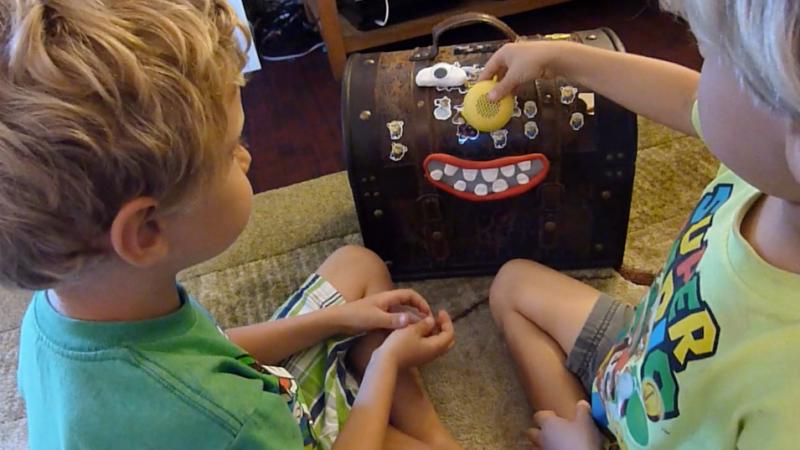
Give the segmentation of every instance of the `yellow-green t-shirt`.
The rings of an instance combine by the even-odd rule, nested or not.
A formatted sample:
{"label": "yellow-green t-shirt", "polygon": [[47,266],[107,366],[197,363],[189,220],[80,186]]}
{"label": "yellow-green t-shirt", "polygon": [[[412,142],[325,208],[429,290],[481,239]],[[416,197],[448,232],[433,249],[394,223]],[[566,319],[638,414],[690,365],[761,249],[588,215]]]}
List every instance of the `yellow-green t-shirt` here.
{"label": "yellow-green t-shirt", "polygon": [[772,267],[760,257],[740,233],[741,223],[748,210],[762,194],[725,167],[706,189],[672,248],[663,271],[636,309],[630,328],[625,330],[599,369],[593,391],[593,415],[616,435],[623,449],[800,449],[800,439],[797,435],[800,422],[800,308],[800,275]]}

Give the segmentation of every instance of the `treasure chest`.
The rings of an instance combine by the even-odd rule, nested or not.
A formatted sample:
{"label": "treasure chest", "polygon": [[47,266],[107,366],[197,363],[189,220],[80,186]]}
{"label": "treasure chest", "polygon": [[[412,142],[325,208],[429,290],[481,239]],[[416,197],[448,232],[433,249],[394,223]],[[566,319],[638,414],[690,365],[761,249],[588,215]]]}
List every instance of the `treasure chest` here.
{"label": "treasure chest", "polygon": [[[560,270],[621,265],[629,215],[637,145],[636,116],[607,99],[565,78],[538,79],[517,89],[509,107],[510,118],[500,129],[480,131],[467,120],[465,100],[491,54],[506,42],[524,39],[563,39],[621,52],[625,49],[615,33],[607,28],[554,35],[521,37],[496,17],[471,13],[451,17],[434,28],[432,46],[411,50],[350,55],[343,78],[342,109],[344,148],[349,177],[365,245],[384,258],[396,280],[494,273],[505,262],[514,258],[530,258]],[[450,29],[473,23],[486,23],[502,31],[509,39],[439,47],[439,37]],[[490,115],[498,111],[498,104],[491,103],[477,103],[477,112]]]}

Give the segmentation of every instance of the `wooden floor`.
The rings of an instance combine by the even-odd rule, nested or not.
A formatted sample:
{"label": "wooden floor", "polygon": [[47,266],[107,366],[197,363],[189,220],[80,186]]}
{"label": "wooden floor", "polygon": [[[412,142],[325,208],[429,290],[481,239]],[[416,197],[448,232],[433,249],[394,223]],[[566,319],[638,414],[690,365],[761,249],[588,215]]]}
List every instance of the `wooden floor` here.
{"label": "wooden floor", "polygon": [[[264,63],[262,70],[255,74],[242,93],[246,117],[245,136],[253,156],[250,177],[256,193],[292,184],[344,169],[340,127],[339,83],[332,78],[324,52],[316,53],[290,62]],[[533,34],[569,31],[607,26],[617,32],[629,52],[657,57],[699,69],[701,60],[693,40],[684,24],[657,9],[657,0],[576,0],[569,3],[505,18],[506,22],[520,34]],[[447,43],[479,41],[499,38],[483,27],[471,27],[447,35]],[[423,38],[394,45],[386,48],[406,48],[429,44],[429,39]]]}

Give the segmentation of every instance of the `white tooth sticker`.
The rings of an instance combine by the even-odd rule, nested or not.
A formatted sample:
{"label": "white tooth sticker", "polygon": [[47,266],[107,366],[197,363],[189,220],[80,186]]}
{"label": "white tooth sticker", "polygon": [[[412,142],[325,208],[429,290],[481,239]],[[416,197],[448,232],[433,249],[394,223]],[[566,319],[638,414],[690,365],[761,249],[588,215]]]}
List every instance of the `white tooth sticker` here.
{"label": "white tooth sticker", "polygon": [[484,180],[491,183],[497,179],[498,172],[498,168],[490,168],[486,169],[481,169],[481,175]]}
{"label": "white tooth sticker", "polygon": [[500,168],[500,172],[506,177],[511,177],[514,175],[515,171],[515,167],[513,164],[511,165],[504,166]]}
{"label": "white tooth sticker", "polygon": [[477,169],[463,169],[463,175],[465,180],[468,181],[474,181],[476,178],[478,171]]}
{"label": "white tooth sticker", "polygon": [[531,168],[531,164],[532,164],[530,160],[526,161],[523,161],[518,163],[517,166],[518,166],[520,170],[525,171],[529,170]]}
{"label": "white tooth sticker", "polygon": [[492,183],[492,188],[493,192],[498,193],[506,191],[508,188],[508,184],[505,180],[501,179],[494,181],[493,185]]}
{"label": "white tooth sticker", "polygon": [[433,180],[437,181],[441,180],[443,176],[443,172],[442,171],[437,169],[430,172],[430,176]]}
{"label": "white tooth sticker", "polygon": [[466,182],[462,180],[459,180],[455,182],[453,187],[458,191],[463,192],[465,191],[467,186]]}
{"label": "white tooth sticker", "polygon": [[452,176],[453,175],[457,172],[458,168],[455,166],[449,164],[445,164],[444,169],[444,174],[448,176]]}
{"label": "white tooth sticker", "polygon": [[484,184],[480,183],[476,185],[474,189],[474,193],[479,196],[486,196],[488,193],[488,187]]}
{"label": "white tooth sticker", "polygon": [[522,185],[527,184],[530,180],[530,179],[526,174],[522,173],[519,173],[516,178],[518,183],[518,184]]}

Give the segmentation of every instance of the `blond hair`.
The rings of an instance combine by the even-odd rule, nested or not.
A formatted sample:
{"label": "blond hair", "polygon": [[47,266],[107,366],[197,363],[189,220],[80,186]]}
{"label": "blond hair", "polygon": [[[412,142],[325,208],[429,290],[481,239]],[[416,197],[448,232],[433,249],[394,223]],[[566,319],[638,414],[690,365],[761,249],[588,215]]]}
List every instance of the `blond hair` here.
{"label": "blond hair", "polygon": [[0,170],[0,283],[33,289],[49,287],[76,277],[88,265],[103,255],[95,243],[108,229],[122,204],[138,196],[153,196],[166,205],[175,205],[191,190],[217,176],[231,159],[220,147],[228,129],[227,106],[236,85],[240,85],[245,56],[236,39],[237,29],[249,40],[249,34],[225,0],[0,0]]}
{"label": "blond hair", "polygon": [[662,7],[684,17],[689,23],[693,32],[701,44],[710,46],[718,51],[724,60],[733,66],[744,84],[763,105],[795,119],[800,119],[800,2],[793,0],[661,0]]}

